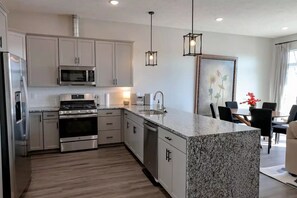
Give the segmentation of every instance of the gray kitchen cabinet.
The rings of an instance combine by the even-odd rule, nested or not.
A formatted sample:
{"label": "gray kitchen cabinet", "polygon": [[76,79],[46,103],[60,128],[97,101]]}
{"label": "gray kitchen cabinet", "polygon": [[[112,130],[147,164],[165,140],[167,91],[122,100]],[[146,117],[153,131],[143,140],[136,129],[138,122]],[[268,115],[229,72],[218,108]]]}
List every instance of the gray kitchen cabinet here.
{"label": "gray kitchen cabinet", "polygon": [[95,41],[93,40],[82,39],[70,38],[59,38],[59,65],[66,66],[95,66]]}
{"label": "gray kitchen cabinet", "polygon": [[59,129],[58,112],[43,112],[38,113],[30,113],[30,129],[29,133],[30,139],[29,137],[30,143],[30,151],[38,151],[52,149],[58,149],[59,147]]}
{"label": "gray kitchen cabinet", "polygon": [[124,136],[125,140],[124,141],[126,145],[134,154],[142,163],[143,161],[143,156],[144,148],[143,150],[144,142],[144,135],[143,118],[140,117],[125,110],[124,115]]}
{"label": "gray kitchen cabinet", "polygon": [[26,35],[21,33],[10,31],[8,31],[7,44],[8,42],[8,51],[13,54],[18,56],[26,60]]}
{"label": "gray kitchen cabinet", "polygon": [[0,51],[7,51],[8,48],[7,47],[7,17],[6,8],[2,4],[0,1]]}
{"label": "gray kitchen cabinet", "polygon": [[58,74],[58,39],[55,37],[38,36],[34,35],[27,35],[27,53],[28,75],[28,86],[37,87],[53,87],[58,86],[57,82]]}
{"label": "gray kitchen cabinet", "polygon": [[43,115],[43,128],[44,146],[44,150],[53,149],[58,149],[60,145],[59,138],[59,127],[58,112],[44,112]]}
{"label": "gray kitchen cabinet", "polygon": [[98,144],[107,144],[118,143],[122,142],[122,121],[121,110],[99,110],[98,117]]}
{"label": "gray kitchen cabinet", "polygon": [[132,60],[132,56],[133,52],[132,51],[133,47],[132,43],[124,43],[117,42],[115,45],[115,49],[116,75],[116,86],[128,87],[132,87],[133,85],[133,77]]}
{"label": "gray kitchen cabinet", "polygon": [[133,87],[133,71],[132,64],[133,44],[130,42],[122,42],[100,41],[96,41],[96,55],[97,77],[96,75],[97,82],[97,86],[102,87],[110,86],[127,87]]}
{"label": "gray kitchen cabinet", "polygon": [[174,198],[185,198],[186,186],[186,140],[175,135],[159,127],[158,138],[158,178],[159,182],[170,195]]}
{"label": "gray kitchen cabinet", "polygon": [[30,145],[30,151],[44,150],[43,149],[44,145],[43,144],[43,128],[42,117],[42,113],[30,113],[30,125],[29,129],[30,129],[29,135]]}

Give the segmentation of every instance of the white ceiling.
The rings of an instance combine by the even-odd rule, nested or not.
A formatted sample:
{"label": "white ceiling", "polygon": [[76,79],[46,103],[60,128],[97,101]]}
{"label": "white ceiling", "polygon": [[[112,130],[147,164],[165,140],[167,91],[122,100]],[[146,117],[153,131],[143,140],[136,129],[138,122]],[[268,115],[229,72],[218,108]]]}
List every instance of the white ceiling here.
{"label": "white ceiling", "polygon": [[[256,36],[273,38],[297,33],[297,0],[195,0],[195,22],[194,29],[202,31],[206,31]],[[186,29],[191,29],[191,0],[118,0],[121,2],[116,6],[112,6],[107,2],[110,0],[7,0],[9,10],[62,14],[77,14],[81,17],[110,21],[134,23],[139,24],[149,24],[150,20],[147,12],[151,10],[155,11],[153,25]],[[218,17],[223,17],[224,21],[219,23],[214,20]],[[281,28],[286,26],[290,28],[284,32]]]}

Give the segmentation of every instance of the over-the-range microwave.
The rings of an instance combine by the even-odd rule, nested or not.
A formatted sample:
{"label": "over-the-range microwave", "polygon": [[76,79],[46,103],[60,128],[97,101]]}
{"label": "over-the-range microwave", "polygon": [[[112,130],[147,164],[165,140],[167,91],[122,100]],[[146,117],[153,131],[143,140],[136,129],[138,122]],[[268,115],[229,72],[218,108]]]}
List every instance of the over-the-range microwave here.
{"label": "over-the-range microwave", "polygon": [[68,85],[87,86],[94,86],[96,85],[95,76],[96,67],[82,66],[59,66],[59,78],[58,80],[60,85]]}

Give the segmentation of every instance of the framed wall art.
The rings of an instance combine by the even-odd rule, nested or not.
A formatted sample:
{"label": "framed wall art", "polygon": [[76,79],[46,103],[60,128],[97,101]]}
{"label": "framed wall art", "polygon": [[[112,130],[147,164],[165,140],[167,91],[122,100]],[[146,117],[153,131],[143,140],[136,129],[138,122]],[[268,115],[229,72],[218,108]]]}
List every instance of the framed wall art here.
{"label": "framed wall art", "polygon": [[224,56],[216,55],[201,55],[197,57],[196,71],[195,98],[195,107],[194,112],[198,114],[207,116],[211,115],[210,108],[210,103],[212,103],[216,106],[225,106],[225,101],[233,101],[235,97],[236,85],[236,79],[237,61],[238,61],[237,57]]}

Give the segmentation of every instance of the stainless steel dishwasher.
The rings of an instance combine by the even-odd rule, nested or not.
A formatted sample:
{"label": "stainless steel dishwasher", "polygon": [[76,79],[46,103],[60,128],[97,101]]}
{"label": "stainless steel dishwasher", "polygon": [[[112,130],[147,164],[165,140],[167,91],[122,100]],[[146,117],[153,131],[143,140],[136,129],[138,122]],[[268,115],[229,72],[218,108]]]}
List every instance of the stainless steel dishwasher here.
{"label": "stainless steel dishwasher", "polygon": [[150,122],[146,121],[144,123],[144,165],[146,169],[142,170],[155,186],[157,184],[158,174],[158,126]]}

